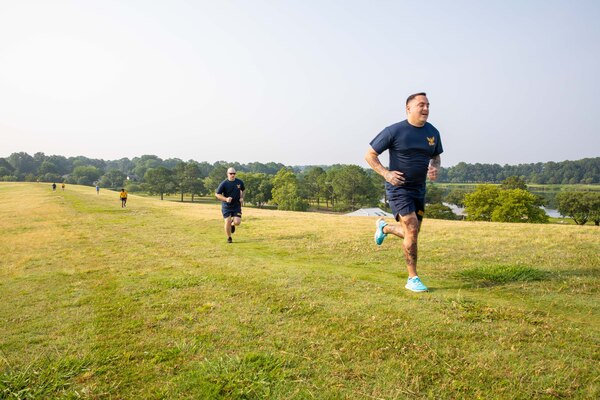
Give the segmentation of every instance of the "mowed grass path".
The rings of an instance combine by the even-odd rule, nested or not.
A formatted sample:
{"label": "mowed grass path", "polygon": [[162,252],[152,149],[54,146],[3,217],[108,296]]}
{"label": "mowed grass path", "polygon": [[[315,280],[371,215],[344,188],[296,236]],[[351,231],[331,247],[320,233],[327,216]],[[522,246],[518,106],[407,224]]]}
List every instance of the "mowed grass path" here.
{"label": "mowed grass path", "polygon": [[400,239],[389,237],[379,249],[373,242],[374,218],[271,211],[245,208],[243,222],[230,245],[225,242],[219,205],[165,202],[131,195],[127,209],[121,209],[117,192],[70,185],[53,193],[49,184],[0,183],[0,398],[181,399],[273,399],[536,398],[600,398],[600,229],[594,226],[503,224],[425,220],[420,239],[419,272],[431,292],[416,294],[403,289],[406,278]]}

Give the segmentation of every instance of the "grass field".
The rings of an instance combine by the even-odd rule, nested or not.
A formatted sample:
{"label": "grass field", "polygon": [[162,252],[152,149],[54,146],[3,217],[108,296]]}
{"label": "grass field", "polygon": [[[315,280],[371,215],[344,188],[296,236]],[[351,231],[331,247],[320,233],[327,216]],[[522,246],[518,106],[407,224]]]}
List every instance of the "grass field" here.
{"label": "grass field", "polygon": [[48,184],[0,183],[0,399],[83,399],[421,399],[505,399],[600,398],[600,229],[595,226],[506,224],[425,220],[420,239],[420,275],[431,292],[416,294],[403,289],[406,276],[398,238],[388,238],[379,249],[373,242],[374,218],[245,209],[244,222],[227,245],[217,204],[175,203],[130,195],[128,207],[121,210],[117,192],[70,185],[53,193]]}

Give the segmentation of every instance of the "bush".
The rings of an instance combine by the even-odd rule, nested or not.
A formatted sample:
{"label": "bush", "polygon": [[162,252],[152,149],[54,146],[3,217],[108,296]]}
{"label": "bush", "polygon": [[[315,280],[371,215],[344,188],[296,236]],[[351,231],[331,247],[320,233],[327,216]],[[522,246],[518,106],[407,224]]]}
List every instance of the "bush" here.
{"label": "bush", "polygon": [[539,208],[539,199],[534,194],[522,189],[514,189],[510,190],[502,190],[499,194],[499,204],[492,212],[491,220],[495,222],[517,222],[540,223],[548,223],[548,217],[543,209]]}
{"label": "bush", "polygon": [[433,204],[427,205],[425,212],[425,217],[434,219],[457,220],[458,216],[453,212],[451,208],[445,205],[440,203]]}
{"label": "bush", "polygon": [[548,218],[544,211],[540,208],[540,201],[537,196],[523,189],[515,189],[503,190],[496,186],[492,185],[480,185],[474,192],[466,195],[465,200],[466,211],[468,220],[477,221],[513,222],[543,223],[548,222]]}

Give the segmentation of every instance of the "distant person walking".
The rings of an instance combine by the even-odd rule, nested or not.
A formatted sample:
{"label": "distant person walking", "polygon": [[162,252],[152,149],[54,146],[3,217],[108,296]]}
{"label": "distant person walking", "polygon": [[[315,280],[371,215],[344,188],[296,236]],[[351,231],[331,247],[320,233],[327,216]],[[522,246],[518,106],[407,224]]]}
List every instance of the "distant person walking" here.
{"label": "distant person walking", "polygon": [[222,213],[224,220],[224,229],[227,236],[228,237],[227,242],[232,244],[232,239],[231,235],[235,232],[236,227],[241,224],[243,199],[245,188],[243,181],[236,178],[236,170],[230,167],[227,171],[227,179],[221,182],[216,191],[215,195],[222,203]]}
{"label": "distant person walking", "polygon": [[52,190],[55,191],[57,186],[56,183],[53,183],[52,186]]}
{"label": "distant person walking", "polygon": [[[443,151],[440,135],[437,129],[427,122],[430,104],[425,93],[415,93],[406,99],[406,109],[407,119],[386,128],[371,141],[365,159],[371,167],[386,180],[386,192],[394,217],[399,224],[387,224],[382,217],[376,221],[375,242],[380,246],[389,233],[403,239],[403,249],[408,272],[408,278],[405,288],[415,292],[422,292],[428,290],[417,275],[417,241],[425,209],[426,179],[436,180],[441,163],[440,155]],[[387,150],[389,151],[389,169],[384,168],[379,159],[379,155]]]}
{"label": "distant person walking", "polygon": [[62,183],[61,187],[64,192],[65,189],[65,183]]}
{"label": "distant person walking", "polygon": [[127,192],[124,188],[122,188],[119,196],[121,201],[122,207],[123,208],[127,207],[126,206],[128,193]]}
{"label": "distant person walking", "polygon": [[95,189],[96,189],[97,194],[99,194],[100,189],[99,185],[96,185]]}

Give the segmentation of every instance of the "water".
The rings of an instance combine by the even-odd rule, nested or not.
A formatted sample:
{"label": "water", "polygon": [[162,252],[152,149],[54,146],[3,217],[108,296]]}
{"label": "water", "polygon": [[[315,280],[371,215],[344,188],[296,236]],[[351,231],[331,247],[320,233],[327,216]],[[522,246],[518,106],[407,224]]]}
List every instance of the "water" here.
{"label": "water", "polygon": [[557,211],[559,210],[544,208],[546,207],[541,207],[546,213],[549,217],[556,218],[563,218],[563,216]]}
{"label": "water", "polygon": [[[556,218],[563,218],[561,214],[558,211],[558,210],[541,207],[549,217]],[[452,204],[445,203],[443,204],[449,206],[456,215],[461,216],[465,216],[465,209]]]}

